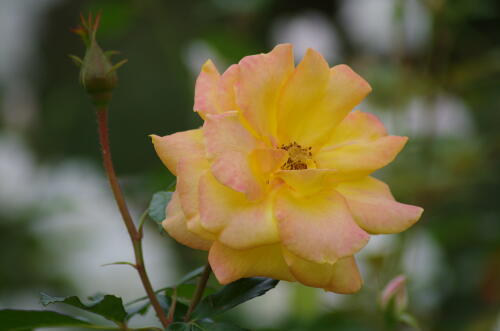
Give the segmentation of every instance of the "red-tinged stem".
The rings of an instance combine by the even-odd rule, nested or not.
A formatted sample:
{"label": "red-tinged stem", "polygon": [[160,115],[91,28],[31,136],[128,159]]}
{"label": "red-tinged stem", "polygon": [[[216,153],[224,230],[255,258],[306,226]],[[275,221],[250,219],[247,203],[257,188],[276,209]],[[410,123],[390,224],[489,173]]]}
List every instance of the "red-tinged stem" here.
{"label": "red-tinged stem", "polygon": [[125,225],[129,234],[133,246],[135,258],[135,267],[139,274],[141,281],[159,320],[165,329],[170,324],[155,294],[146,271],[143,255],[142,246],[142,232],[137,230],[129,211],[118,181],[113,165],[111,155],[108,130],[108,112],[107,108],[98,108],[97,112],[98,128],[104,167],[115,199]]}

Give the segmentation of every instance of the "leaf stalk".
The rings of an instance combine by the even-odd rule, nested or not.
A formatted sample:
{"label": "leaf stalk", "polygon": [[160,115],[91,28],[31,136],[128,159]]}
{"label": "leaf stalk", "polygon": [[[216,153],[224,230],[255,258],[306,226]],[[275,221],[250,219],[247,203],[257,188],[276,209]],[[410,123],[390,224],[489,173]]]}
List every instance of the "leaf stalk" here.
{"label": "leaf stalk", "polygon": [[191,301],[187,312],[184,318],[186,322],[190,320],[191,316],[191,315],[202,298],[204,292],[210,275],[212,270],[211,269],[210,264],[207,263],[201,276],[197,284],[197,287],[194,295]]}

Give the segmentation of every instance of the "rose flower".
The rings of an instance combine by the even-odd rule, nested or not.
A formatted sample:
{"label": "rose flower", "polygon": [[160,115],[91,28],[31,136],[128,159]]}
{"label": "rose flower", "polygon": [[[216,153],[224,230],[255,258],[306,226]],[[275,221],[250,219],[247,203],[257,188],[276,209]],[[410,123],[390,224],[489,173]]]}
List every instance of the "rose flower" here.
{"label": "rose flower", "polygon": [[220,75],[211,60],[204,63],[196,82],[194,110],[205,120],[201,128],[163,136],[152,136],[155,149],[162,161],[177,178],[176,190],[167,208],[167,217],[163,223],[165,230],[180,243],[196,249],[209,250],[209,262],[219,283],[225,284],[243,277],[264,276],[282,280],[293,281],[339,293],[353,293],[360,289],[362,281],[353,255],[368,243],[370,234],[399,233],[414,224],[421,216],[422,208],[396,202],[387,185],[369,175],[392,162],[405,144],[408,138],[388,135],[383,125],[374,115],[352,110],[371,90],[370,85],[345,64],[331,67],[318,52],[309,49],[300,63],[295,68],[292,45],[283,44],[275,47],[270,53],[247,56]]}

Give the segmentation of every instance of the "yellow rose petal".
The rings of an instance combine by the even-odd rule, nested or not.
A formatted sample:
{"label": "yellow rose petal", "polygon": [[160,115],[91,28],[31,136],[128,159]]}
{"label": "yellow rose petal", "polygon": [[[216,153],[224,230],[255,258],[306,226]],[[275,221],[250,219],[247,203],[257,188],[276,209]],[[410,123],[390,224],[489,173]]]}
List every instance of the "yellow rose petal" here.
{"label": "yellow rose petal", "polygon": [[370,233],[379,234],[399,233],[405,230],[415,223],[420,217],[423,211],[422,208],[397,202],[392,195],[388,186],[384,183],[372,177],[367,177],[361,180],[341,183],[336,189],[346,200],[352,212],[357,223],[364,229]]}
{"label": "yellow rose petal", "polygon": [[259,276],[272,278],[281,280],[294,281],[294,278],[291,274],[283,256],[281,246],[278,244],[265,246],[244,250],[236,250],[227,247],[218,242],[214,242],[209,252],[209,261],[213,271],[218,281],[222,284],[227,284],[241,278]]}
{"label": "yellow rose petal", "polygon": [[162,222],[162,226],[168,234],[184,245],[196,249],[207,250],[211,247],[211,242],[200,237],[194,233],[188,230],[185,217],[181,207],[177,191],[172,196],[172,198],[168,205],[166,212],[166,219]]}

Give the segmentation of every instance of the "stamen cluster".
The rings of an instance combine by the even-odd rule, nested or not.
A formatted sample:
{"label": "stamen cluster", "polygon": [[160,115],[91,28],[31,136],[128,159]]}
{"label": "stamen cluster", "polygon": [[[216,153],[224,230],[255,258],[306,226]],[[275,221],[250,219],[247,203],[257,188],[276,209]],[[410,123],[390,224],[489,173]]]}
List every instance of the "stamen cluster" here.
{"label": "stamen cluster", "polygon": [[312,157],[312,147],[303,147],[295,141],[286,145],[284,144],[279,147],[289,152],[289,157],[286,162],[282,165],[281,169],[286,170],[300,170],[308,168],[307,164],[307,160]]}

